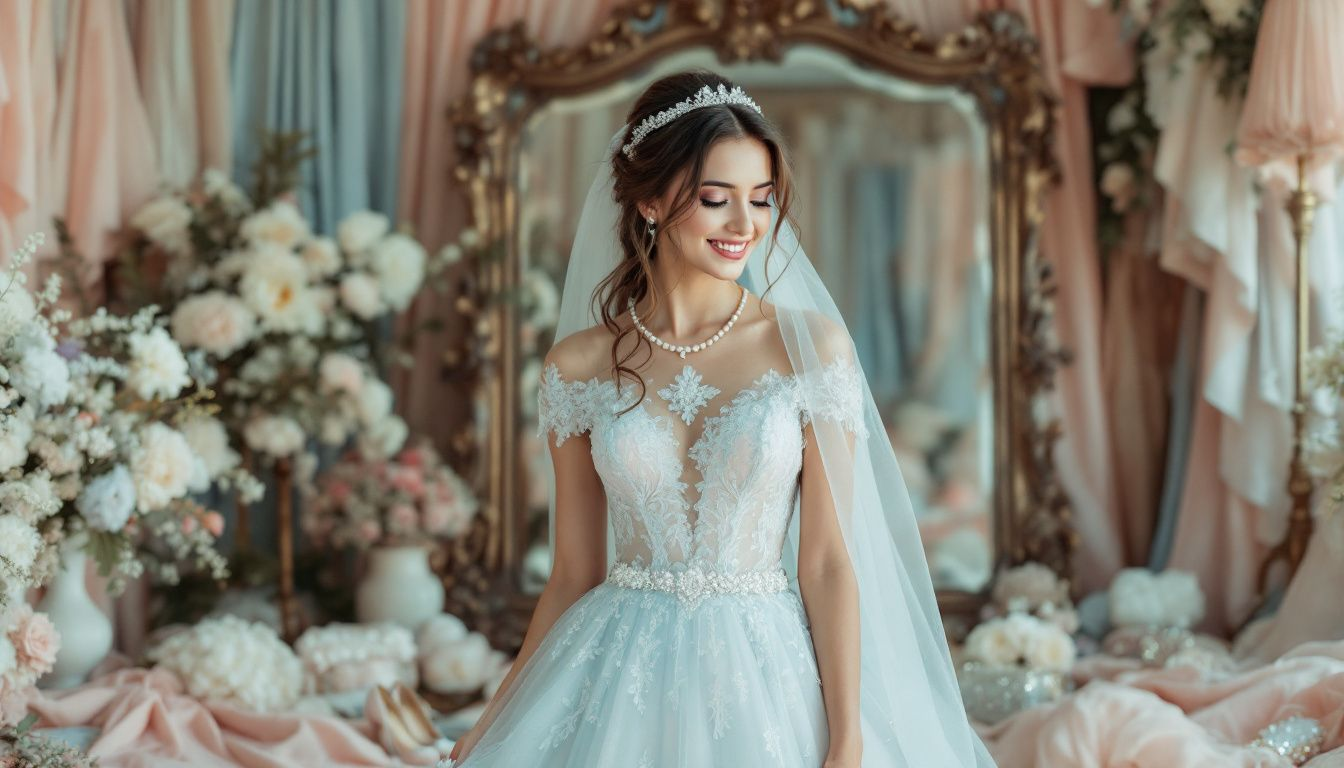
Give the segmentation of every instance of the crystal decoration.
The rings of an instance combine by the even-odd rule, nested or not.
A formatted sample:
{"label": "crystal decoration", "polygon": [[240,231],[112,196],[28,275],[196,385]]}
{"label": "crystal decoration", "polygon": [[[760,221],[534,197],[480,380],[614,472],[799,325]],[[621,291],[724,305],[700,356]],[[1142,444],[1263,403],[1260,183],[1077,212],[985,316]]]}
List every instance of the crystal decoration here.
{"label": "crystal decoration", "polygon": [[650,569],[628,563],[618,562],[611,567],[607,582],[620,587],[668,592],[689,608],[694,608],[706,597],[713,595],[752,594],[760,595],[781,592],[788,589],[788,579],[783,570],[730,572],[706,571],[694,565],[682,570]]}
{"label": "crystal decoration", "polygon": [[1027,708],[1056,701],[1073,687],[1067,672],[987,665],[980,662],[965,662],[957,670],[958,681],[967,713],[975,720],[991,725]]}
{"label": "crystal decoration", "polygon": [[702,375],[687,364],[675,378],[672,385],[658,390],[658,395],[668,401],[670,411],[678,414],[683,422],[688,425],[692,423],[697,412],[707,405],[708,401],[719,394],[720,390],[712,386],[701,383]]}
{"label": "crystal decoration", "polygon": [[732,104],[747,106],[760,113],[760,108],[738,85],[730,89],[720,83],[715,91],[707,85],[703,86],[694,96],[641,121],[632,134],[631,141],[622,146],[622,151],[629,159],[634,157],[634,148],[651,132],[672,122],[684,114],[703,107]]}
{"label": "crystal decoration", "polygon": [[1325,734],[1319,722],[1311,718],[1299,716],[1293,716],[1275,722],[1261,730],[1250,746],[1255,747],[1263,747],[1291,760],[1294,765],[1301,765],[1318,753],[1324,743]]}

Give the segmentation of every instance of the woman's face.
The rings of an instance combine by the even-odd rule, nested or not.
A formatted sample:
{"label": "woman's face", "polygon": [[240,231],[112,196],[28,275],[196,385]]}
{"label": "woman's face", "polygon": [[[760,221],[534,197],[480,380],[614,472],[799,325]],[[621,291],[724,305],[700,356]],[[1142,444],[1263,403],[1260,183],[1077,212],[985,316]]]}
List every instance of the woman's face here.
{"label": "woman's face", "polygon": [[[712,146],[706,158],[697,197],[685,219],[659,232],[661,252],[682,255],[686,267],[696,269],[720,279],[734,281],[741,275],[751,252],[769,228],[771,216],[772,168],[770,156],[764,144],[755,138],[723,139]],[[678,179],[661,209],[654,212],[655,217],[670,208],[672,198],[681,183]]]}

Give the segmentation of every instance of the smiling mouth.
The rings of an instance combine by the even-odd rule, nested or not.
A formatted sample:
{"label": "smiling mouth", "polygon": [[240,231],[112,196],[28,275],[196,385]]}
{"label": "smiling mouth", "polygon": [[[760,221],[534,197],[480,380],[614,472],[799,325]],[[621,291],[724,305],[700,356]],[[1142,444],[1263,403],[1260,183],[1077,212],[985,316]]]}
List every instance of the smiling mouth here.
{"label": "smiling mouth", "polygon": [[746,254],[750,245],[750,241],[743,241],[737,242],[711,239],[707,241],[716,252],[728,259],[737,260],[743,258]]}

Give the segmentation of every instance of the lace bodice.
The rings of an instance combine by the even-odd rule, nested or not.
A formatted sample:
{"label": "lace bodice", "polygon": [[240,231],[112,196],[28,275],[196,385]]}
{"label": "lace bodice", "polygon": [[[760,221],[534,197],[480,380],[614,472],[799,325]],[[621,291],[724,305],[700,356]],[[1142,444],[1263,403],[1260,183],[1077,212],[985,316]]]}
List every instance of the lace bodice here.
{"label": "lace bodice", "polygon": [[589,431],[594,465],[605,487],[617,561],[650,568],[675,570],[693,566],[707,571],[738,572],[777,567],[799,487],[805,428],[812,418],[834,420],[853,433],[865,435],[860,374],[850,359],[840,357],[810,375],[782,374],[771,368],[728,399],[718,399],[722,392],[688,364],[673,378],[660,382],[645,379],[646,395],[631,411],[640,389],[628,380],[619,388],[610,380],[567,381],[553,363],[545,367],[539,389],[539,435],[553,433],[557,446],[572,436]]}

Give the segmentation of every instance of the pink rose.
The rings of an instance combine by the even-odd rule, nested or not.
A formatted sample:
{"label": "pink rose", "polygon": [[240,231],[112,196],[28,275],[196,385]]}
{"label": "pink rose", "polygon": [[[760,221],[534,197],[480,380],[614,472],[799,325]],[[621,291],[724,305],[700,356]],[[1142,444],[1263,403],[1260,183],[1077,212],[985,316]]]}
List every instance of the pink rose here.
{"label": "pink rose", "polygon": [[212,511],[205,514],[203,520],[204,528],[213,536],[217,538],[223,534],[225,524],[224,519],[220,513]]}
{"label": "pink rose", "polygon": [[396,504],[389,511],[389,522],[395,527],[407,530],[413,529],[417,527],[417,515],[416,510],[409,506],[404,504]]}
{"label": "pink rose", "polygon": [[184,535],[191,535],[197,529],[197,520],[193,517],[189,516],[182,519],[181,524],[181,528]]}
{"label": "pink rose", "polygon": [[397,460],[399,463],[409,467],[420,468],[424,466],[425,462],[423,453],[418,448],[406,448],[398,455]]}
{"label": "pink rose", "polygon": [[416,498],[423,497],[425,490],[425,482],[423,472],[418,467],[400,466],[394,466],[389,469],[389,480],[393,487]]}
{"label": "pink rose", "polygon": [[359,527],[359,534],[366,542],[371,544],[376,543],[382,534],[382,527],[376,520],[364,520]]}
{"label": "pink rose", "polygon": [[55,661],[60,642],[59,634],[45,613],[34,613],[16,627],[11,634],[11,638],[24,664],[33,668],[38,675],[44,674],[50,670]]}
{"label": "pink rose", "polygon": [[[29,694],[33,692],[30,687],[23,690],[5,690],[3,679],[0,677],[0,727],[7,727],[17,725],[28,713],[28,702]],[[20,764],[16,762],[10,763],[3,762],[6,758],[0,758],[0,768],[16,767]]]}
{"label": "pink rose", "polygon": [[439,480],[433,485],[432,494],[433,498],[440,502],[451,503],[456,502],[456,490],[452,484],[446,480]]}
{"label": "pink rose", "polygon": [[348,499],[352,491],[351,487],[346,483],[340,480],[332,480],[327,485],[327,493],[331,500],[336,504],[342,504]]}
{"label": "pink rose", "polygon": [[462,532],[466,519],[458,505],[451,503],[431,503],[426,507],[424,515],[426,531],[434,535],[443,534],[455,536]]}

